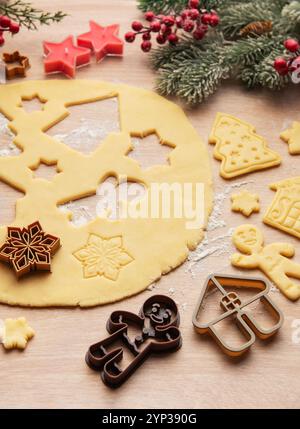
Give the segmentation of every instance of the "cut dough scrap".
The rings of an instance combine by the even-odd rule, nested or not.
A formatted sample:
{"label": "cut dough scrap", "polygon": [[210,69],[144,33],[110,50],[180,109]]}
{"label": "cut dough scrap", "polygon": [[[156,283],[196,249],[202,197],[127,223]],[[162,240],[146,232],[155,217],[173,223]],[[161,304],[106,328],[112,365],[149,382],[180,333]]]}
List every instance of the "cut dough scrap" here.
{"label": "cut dough scrap", "polygon": [[300,239],[300,177],[294,177],[270,185],[270,189],[276,191],[275,197],[268,209],[264,217],[264,223],[294,236]]}
{"label": "cut dough scrap", "polygon": [[[190,250],[195,248],[203,237],[203,231],[212,206],[212,179],[207,149],[181,109],[173,103],[152,92],[123,85],[92,81],[49,80],[45,81],[29,81],[0,87],[0,109],[10,121],[10,126],[16,135],[16,141],[23,150],[22,155],[12,158],[0,159],[0,178],[11,186],[23,191],[25,196],[17,201],[16,217],[12,226],[24,227],[38,220],[49,234],[59,237],[62,246],[52,262],[52,273],[39,273],[16,280],[14,273],[4,264],[0,264],[0,302],[15,305],[43,307],[48,306],[93,306],[113,302],[136,294],[144,290],[153,282],[185,261]],[[187,214],[181,218],[130,217],[114,220],[101,217],[75,228],[69,220],[73,213],[59,210],[58,206],[96,193],[98,186],[109,176],[116,177],[119,182],[125,175],[129,181],[144,184],[147,198],[151,184],[204,184],[205,200],[199,208],[204,210],[204,223],[196,228],[189,228]],[[49,128],[68,116],[68,106],[111,98],[118,97],[120,118],[120,132],[109,134],[91,155],[84,155],[45,133]],[[132,137],[143,137],[154,133],[163,142],[173,148],[169,157],[170,165],[157,165],[143,171],[138,162],[127,156],[132,148]],[[34,178],[30,166],[38,165],[41,160],[48,165],[56,163],[60,172],[49,181]],[[30,99],[36,96],[45,101],[43,111],[25,112],[21,105],[22,98]],[[195,207],[195,191],[192,199],[189,192],[185,199],[188,207]],[[5,241],[8,227],[3,225],[0,229],[0,244]],[[94,251],[96,255],[95,259],[89,257]]]}
{"label": "cut dough scrap", "polygon": [[35,334],[34,330],[29,326],[25,318],[20,318],[16,319],[5,319],[4,324],[3,345],[5,349],[12,349],[16,348],[22,350],[26,348],[28,342]]}
{"label": "cut dough scrap", "polygon": [[289,153],[293,155],[300,154],[300,122],[295,121],[294,123],[293,121],[292,127],[286,130],[280,134],[281,139],[287,143],[288,143],[289,147]]}
{"label": "cut dough scrap", "polygon": [[215,120],[209,140],[210,144],[215,144],[214,155],[216,159],[221,161],[220,175],[225,179],[229,179],[248,173],[255,171],[260,170],[279,165],[281,161],[280,155],[268,148],[266,140],[262,137],[255,133],[255,129],[252,125],[233,116],[228,114],[218,113]]}
{"label": "cut dough scrap", "polygon": [[247,191],[248,190],[244,190],[237,194],[233,194],[231,197],[232,205],[231,207],[233,212],[239,212],[243,214],[244,216],[248,217],[254,212],[259,212],[260,208],[259,200],[259,196],[257,194],[253,194]]}

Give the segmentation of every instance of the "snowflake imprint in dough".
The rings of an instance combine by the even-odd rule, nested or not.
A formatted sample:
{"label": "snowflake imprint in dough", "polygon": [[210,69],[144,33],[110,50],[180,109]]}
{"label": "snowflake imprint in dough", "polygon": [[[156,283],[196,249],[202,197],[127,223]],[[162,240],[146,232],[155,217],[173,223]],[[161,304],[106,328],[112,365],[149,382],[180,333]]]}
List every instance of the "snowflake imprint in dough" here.
{"label": "snowflake imprint in dough", "polygon": [[118,236],[106,239],[94,234],[90,234],[87,245],[75,252],[74,255],[83,265],[83,274],[85,278],[89,278],[98,276],[103,276],[110,280],[117,280],[121,268],[134,260],[123,247],[122,237]]}

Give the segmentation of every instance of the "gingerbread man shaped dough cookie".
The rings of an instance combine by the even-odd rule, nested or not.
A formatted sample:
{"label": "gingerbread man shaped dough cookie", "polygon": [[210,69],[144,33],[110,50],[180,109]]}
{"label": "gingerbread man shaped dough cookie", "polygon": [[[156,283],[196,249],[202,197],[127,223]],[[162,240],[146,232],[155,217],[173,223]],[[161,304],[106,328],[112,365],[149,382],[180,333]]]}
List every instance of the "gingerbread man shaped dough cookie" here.
{"label": "gingerbread man shaped dough cookie", "polygon": [[287,259],[294,256],[295,252],[294,246],[288,243],[274,243],[264,246],[264,239],[260,230],[256,226],[249,224],[238,226],[233,235],[233,242],[237,249],[244,254],[234,254],[231,259],[232,265],[242,268],[249,269],[259,269],[265,273],[276,285],[285,296],[292,300],[296,300],[300,298],[300,285],[293,282],[290,277],[300,279],[300,264]]}

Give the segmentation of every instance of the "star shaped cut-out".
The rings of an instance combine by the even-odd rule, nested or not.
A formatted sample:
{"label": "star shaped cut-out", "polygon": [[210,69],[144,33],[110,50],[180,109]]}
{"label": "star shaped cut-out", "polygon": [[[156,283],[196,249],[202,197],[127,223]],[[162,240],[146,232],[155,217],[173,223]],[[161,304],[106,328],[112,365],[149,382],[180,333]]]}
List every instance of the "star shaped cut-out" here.
{"label": "star shaped cut-out", "polygon": [[293,155],[300,154],[300,122],[295,121],[294,123],[293,121],[292,127],[282,132],[280,136],[282,140],[289,144],[289,153]]}
{"label": "star shaped cut-out", "polygon": [[7,240],[0,249],[0,261],[8,263],[12,266],[17,276],[20,277],[32,271],[51,271],[51,258],[60,246],[60,239],[43,231],[39,222],[38,221],[25,228],[9,227]]}
{"label": "star shaped cut-out", "polygon": [[35,334],[34,330],[29,326],[25,318],[19,318],[17,319],[6,319],[4,323],[3,336],[3,345],[5,349],[12,349],[17,348],[22,350],[26,348],[27,343]]}
{"label": "star shaped cut-out", "polygon": [[248,217],[254,212],[259,212],[260,208],[259,200],[259,196],[256,194],[249,193],[249,192],[245,190],[237,194],[233,194],[231,197],[232,205],[231,207],[233,211],[242,213],[244,216]]}
{"label": "star shaped cut-out", "polygon": [[110,280],[117,280],[121,268],[134,260],[123,247],[122,237],[118,236],[106,239],[94,234],[90,234],[87,244],[74,253],[74,256],[82,263],[83,269],[83,274],[85,278],[89,278],[98,276],[103,276]]}
{"label": "star shaped cut-out", "polygon": [[86,48],[90,48],[95,54],[97,62],[101,61],[106,55],[122,55],[123,53],[124,42],[118,37],[119,31],[119,25],[116,24],[104,27],[91,20],[90,23],[90,31],[81,35],[77,39],[78,45]]}
{"label": "star shaped cut-out", "polygon": [[91,53],[90,49],[85,48],[74,45],[73,37],[70,36],[60,43],[43,42],[43,46],[46,57],[44,60],[44,67],[46,73],[53,73],[60,72],[71,78],[75,78],[75,68],[90,63]]}

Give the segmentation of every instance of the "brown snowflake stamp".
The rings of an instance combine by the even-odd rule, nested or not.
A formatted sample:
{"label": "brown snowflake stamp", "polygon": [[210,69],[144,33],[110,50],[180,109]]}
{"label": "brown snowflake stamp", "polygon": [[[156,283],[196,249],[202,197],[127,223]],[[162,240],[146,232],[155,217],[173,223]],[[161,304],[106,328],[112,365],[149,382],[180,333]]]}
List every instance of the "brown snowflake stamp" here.
{"label": "brown snowflake stamp", "polygon": [[12,266],[18,278],[33,271],[51,271],[51,258],[60,247],[60,239],[44,232],[39,222],[37,221],[26,227],[28,228],[8,227],[8,234],[7,239],[0,249],[0,261],[6,262]]}

